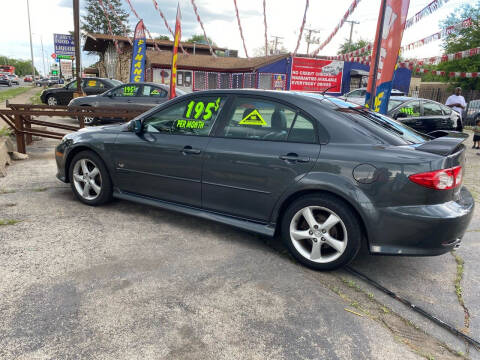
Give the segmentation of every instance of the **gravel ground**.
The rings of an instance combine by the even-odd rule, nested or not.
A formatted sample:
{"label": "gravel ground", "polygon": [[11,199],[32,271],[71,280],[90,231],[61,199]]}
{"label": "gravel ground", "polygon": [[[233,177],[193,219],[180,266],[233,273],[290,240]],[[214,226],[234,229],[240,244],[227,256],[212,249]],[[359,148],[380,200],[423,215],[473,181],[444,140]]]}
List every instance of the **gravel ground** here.
{"label": "gravel ground", "polygon": [[[328,273],[313,272],[295,263],[276,240],[264,238],[200,219],[122,201],[96,208],[85,206],[75,200],[69,186],[55,180],[56,169],[53,156],[54,140],[41,140],[28,149],[30,159],[16,162],[8,168],[8,177],[0,179],[0,219],[4,224],[0,228],[0,359],[355,359],[451,359],[476,356],[475,351],[391,301],[343,271]],[[462,316],[463,309],[455,292],[456,265],[454,256],[447,255],[431,258],[391,258],[363,255],[352,265],[394,289],[428,306],[460,328],[465,327]],[[455,253],[465,261],[461,296],[469,313],[469,327],[464,330],[478,338],[480,301],[478,291],[479,271],[475,263],[479,250],[476,240],[480,228],[478,210],[462,247]],[[469,168],[466,181],[477,193],[480,158],[469,149]]]}

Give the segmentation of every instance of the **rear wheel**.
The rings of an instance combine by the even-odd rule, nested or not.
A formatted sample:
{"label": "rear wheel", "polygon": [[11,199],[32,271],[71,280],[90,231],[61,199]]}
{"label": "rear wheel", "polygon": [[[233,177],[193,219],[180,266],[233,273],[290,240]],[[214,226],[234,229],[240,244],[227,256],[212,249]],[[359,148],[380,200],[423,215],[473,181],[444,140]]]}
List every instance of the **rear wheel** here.
{"label": "rear wheel", "polygon": [[112,183],[107,168],[99,156],[90,151],[83,151],[74,156],[69,169],[69,177],[72,189],[76,197],[82,202],[88,205],[95,206],[103,204],[111,200],[112,196]]}
{"label": "rear wheel", "polygon": [[343,200],[329,194],[321,195],[310,195],[299,198],[290,205],[284,214],[281,226],[282,239],[294,257],[303,264],[315,270],[333,270],[349,263],[356,255],[360,249],[362,234],[361,228],[357,216]]}

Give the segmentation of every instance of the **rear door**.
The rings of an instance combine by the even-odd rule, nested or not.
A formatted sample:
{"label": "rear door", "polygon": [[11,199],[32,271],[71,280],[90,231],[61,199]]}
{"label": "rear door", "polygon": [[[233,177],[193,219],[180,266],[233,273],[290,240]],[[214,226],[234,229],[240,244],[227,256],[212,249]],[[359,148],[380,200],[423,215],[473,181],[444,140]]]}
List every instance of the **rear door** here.
{"label": "rear door", "polygon": [[423,116],[422,120],[426,125],[430,131],[439,130],[455,130],[453,122],[450,118],[450,114],[446,115],[442,109],[442,105],[438,103],[431,101],[422,101],[423,112]]}
{"label": "rear door", "polygon": [[404,124],[411,127],[416,130],[423,133],[428,132],[428,129],[422,121],[421,116],[422,115],[421,111],[420,100],[413,100],[405,103],[394,112],[393,117],[400,121]]}
{"label": "rear door", "polygon": [[141,85],[131,84],[125,84],[120,86],[109,91],[108,96],[102,96],[102,106],[111,107],[118,109],[136,109],[136,103],[138,100],[138,95]]}
{"label": "rear door", "polygon": [[240,217],[268,222],[275,203],[288,186],[297,181],[312,168],[320,152],[315,122],[304,114],[301,110],[267,98],[238,96],[226,115],[222,124],[216,131],[206,150],[202,182],[202,206],[207,209]]}
{"label": "rear door", "polygon": [[168,101],[168,92],[160,87],[153,85],[148,84],[144,84],[139,91],[137,98],[135,100],[135,105],[145,110]]}

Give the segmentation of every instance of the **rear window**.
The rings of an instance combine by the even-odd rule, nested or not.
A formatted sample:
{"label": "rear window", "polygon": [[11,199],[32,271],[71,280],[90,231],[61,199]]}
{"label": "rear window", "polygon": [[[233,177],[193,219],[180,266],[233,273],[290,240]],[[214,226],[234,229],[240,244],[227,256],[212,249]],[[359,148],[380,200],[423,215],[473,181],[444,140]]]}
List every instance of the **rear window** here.
{"label": "rear window", "polygon": [[389,99],[388,107],[388,111],[390,111],[395,108],[401,104],[402,104],[403,101],[401,100]]}

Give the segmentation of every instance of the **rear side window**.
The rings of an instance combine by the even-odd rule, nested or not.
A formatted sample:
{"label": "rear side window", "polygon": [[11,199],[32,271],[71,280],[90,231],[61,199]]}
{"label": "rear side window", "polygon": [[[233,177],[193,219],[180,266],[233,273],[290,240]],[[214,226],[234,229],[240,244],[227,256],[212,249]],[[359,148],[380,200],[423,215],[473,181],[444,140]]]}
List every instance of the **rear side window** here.
{"label": "rear side window", "polygon": [[238,97],[233,106],[233,110],[228,117],[227,122],[219,136],[243,139],[258,140],[302,142],[311,143],[316,142],[315,128],[313,122],[301,115],[295,110],[283,104],[272,101],[255,98]]}
{"label": "rear side window", "polygon": [[162,98],[167,96],[167,91],[164,90],[158,87],[153,86],[149,85],[144,85],[143,88],[141,95],[141,96],[152,97],[158,97]]}
{"label": "rear side window", "polygon": [[407,115],[407,117],[417,117],[421,116],[420,111],[420,102],[418,101],[412,101],[407,103],[398,110],[399,113],[403,113]]}
{"label": "rear side window", "polygon": [[423,105],[424,112],[424,116],[432,116],[443,115],[442,109],[440,105],[430,102],[424,102]]}

